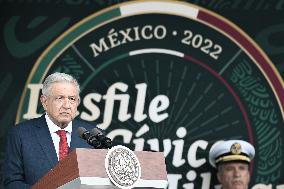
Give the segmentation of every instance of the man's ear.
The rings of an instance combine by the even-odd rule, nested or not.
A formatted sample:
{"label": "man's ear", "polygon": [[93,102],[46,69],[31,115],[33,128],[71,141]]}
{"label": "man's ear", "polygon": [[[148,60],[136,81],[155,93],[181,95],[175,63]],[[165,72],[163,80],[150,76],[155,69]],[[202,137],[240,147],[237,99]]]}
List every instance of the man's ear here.
{"label": "man's ear", "polygon": [[220,184],[222,181],[222,175],[220,174],[222,174],[220,170],[218,170],[217,173],[217,178]]}
{"label": "man's ear", "polygon": [[47,97],[43,95],[41,95],[40,100],[43,107],[46,112],[47,109]]}
{"label": "man's ear", "polygon": [[78,98],[78,106],[79,106],[81,102],[81,98],[79,96]]}
{"label": "man's ear", "polygon": [[249,170],[248,172],[248,180],[250,183],[250,178],[251,176]]}

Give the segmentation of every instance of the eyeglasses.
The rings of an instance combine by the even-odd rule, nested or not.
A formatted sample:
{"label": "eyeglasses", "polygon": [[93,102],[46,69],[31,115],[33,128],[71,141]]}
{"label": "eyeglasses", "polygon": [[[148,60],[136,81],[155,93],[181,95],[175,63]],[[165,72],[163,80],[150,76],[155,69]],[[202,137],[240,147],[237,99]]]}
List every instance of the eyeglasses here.
{"label": "eyeglasses", "polygon": [[78,102],[78,97],[74,96],[67,96],[69,97],[61,96],[56,96],[52,98],[54,99],[56,103],[61,104],[63,104],[66,100],[67,99],[69,100],[67,101],[71,104],[76,104],[74,103]]}

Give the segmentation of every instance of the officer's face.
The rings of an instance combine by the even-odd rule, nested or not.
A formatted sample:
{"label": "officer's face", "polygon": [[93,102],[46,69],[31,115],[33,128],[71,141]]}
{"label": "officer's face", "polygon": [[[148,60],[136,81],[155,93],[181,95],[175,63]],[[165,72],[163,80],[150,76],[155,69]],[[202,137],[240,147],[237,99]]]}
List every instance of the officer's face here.
{"label": "officer's face", "polygon": [[219,165],[218,169],[218,173],[217,175],[218,179],[221,184],[223,189],[247,189],[250,179],[249,169],[248,164],[244,163],[227,163]]}

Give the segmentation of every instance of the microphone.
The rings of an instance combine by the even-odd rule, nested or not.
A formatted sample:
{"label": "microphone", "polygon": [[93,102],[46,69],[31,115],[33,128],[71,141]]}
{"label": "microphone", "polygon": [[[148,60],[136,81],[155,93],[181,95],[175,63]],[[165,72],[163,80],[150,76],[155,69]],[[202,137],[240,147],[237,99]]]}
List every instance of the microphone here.
{"label": "microphone", "polygon": [[101,142],[102,146],[106,148],[110,148],[112,147],[112,143],[111,139],[107,137],[102,133],[100,129],[96,128],[93,128],[90,132],[91,135],[95,136],[96,139]]}
{"label": "microphone", "polygon": [[98,141],[94,135],[93,135],[87,130],[83,127],[79,127],[77,130],[78,133],[80,138],[81,138],[87,141],[88,144],[92,146],[96,149],[100,149],[103,148],[102,144],[99,140]]}

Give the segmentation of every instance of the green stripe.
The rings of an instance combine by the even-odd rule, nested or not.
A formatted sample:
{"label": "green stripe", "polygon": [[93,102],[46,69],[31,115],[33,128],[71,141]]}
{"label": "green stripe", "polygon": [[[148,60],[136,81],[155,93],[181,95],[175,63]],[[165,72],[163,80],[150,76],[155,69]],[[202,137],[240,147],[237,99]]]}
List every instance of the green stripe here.
{"label": "green stripe", "polygon": [[[78,27],[74,29],[70,32],[65,35],[62,40],[61,40],[51,48],[51,49],[46,55],[41,62],[40,61],[39,67],[36,71],[36,72],[31,81],[31,83],[37,83],[41,82],[42,76],[46,70],[47,66],[51,67],[50,63],[54,64],[51,62],[54,57],[59,55],[59,53],[63,53],[62,49],[72,45],[72,44],[76,42],[72,40],[74,40],[84,32],[90,30],[96,26],[104,22],[113,18],[118,17],[122,14],[120,14],[120,9],[116,9],[112,10],[104,13],[104,14],[96,16],[82,24]],[[77,41],[78,40],[84,36],[81,36]]]}

